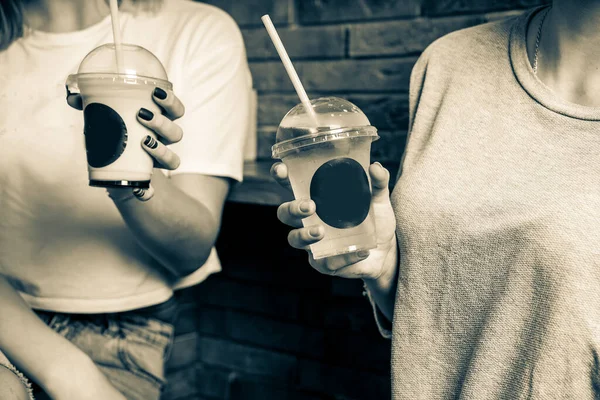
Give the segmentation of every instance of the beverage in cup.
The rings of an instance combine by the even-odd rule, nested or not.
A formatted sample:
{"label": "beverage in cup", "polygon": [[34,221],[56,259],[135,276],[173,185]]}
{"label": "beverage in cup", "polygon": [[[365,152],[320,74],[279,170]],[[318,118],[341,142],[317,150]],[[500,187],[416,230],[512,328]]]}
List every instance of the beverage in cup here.
{"label": "beverage in cup", "polygon": [[351,252],[376,248],[375,224],[371,204],[371,189],[369,173],[371,142],[379,138],[376,128],[372,126],[363,112],[353,104],[343,99],[334,97],[326,97],[310,101],[315,114],[310,115],[302,103],[291,109],[282,120],[278,129],[275,144],[272,148],[272,158],[281,159],[288,169],[289,178],[295,199],[312,199],[316,205],[316,213],[302,221],[305,227],[320,224],[325,227],[324,235],[321,240],[309,247],[314,258],[318,259]]}
{"label": "beverage in cup", "polygon": [[117,47],[111,43],[97,47],[82,60],[77,73],[69,76],[67,82],[67,88],[70,93],[80,93],[83,103],[84,131],[90,186],[109,187],[130,187],[149,188],[153,167],[153,159],[141,146],[142,139],[149,135],[156,140],[156,134],[138,121],[136,117],[140,108],[146,108],[158,116],[162,111],[151,97],[156,86],[168,91],[172,89],[163,65],[152,53],[142,47],[130,44],[119,44],[119,63],[117,63]]}

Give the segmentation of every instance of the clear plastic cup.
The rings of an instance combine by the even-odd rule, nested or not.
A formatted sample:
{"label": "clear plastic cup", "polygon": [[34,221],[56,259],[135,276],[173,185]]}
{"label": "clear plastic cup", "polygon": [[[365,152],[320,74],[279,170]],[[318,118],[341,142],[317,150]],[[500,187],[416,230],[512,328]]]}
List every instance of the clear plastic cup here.
{"label": "clear plastic cup", "polygon": [[272,149],[272,157],[281,160],[287,166],[290,182],[296,199],[312,199],[316,204],[316,213],[302,221],[305,227],[321,223],[325,228],[324,238],[309,247],[314,258],[318,259],[356,251],[372,249],[377,246],[374,219],[371,204],[371,189],[369,173],[371,142],[379,138],[376,128],[372,126],[363,112],[351,102],[334,96],[311,100],[318,122],[317,127],[302,104],[298,104],[288,112],[281,122],[277,132],[276,142]]}
{"label": "clear plastic cup", "polygon": [[121,44],[122,54],[121,69],[118,71],[115,45],[111,43],[100,46],[93,50],[83,59],[76,74],[70,75],[66,83],[69,92],[81,94],[83,103],[84,129],[90,186],[109,187],[132,187],[149,188],[154,162],[141,146],[143,140],[148,134],[156,140],[156,134],[141,124],[136,117],[140,108],[146,108],[158,116],[162,110],[152,99],[153,90],[157,87],[171,91],[172,85],[168,80],[166,72],[162,64],[151,52],[137,45]]}

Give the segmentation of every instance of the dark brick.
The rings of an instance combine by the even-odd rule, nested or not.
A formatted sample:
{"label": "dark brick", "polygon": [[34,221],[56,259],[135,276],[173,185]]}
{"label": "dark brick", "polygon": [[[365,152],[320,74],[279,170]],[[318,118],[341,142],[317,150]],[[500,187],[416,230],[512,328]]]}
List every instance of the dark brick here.
{"label": "dark brick", "polygon": [[346,297],[350,297],[363,298],[363,281],[360,279],[331,279],[331,292],[333,296]]}
{"label": "dark brick", "polygon": [[[341,26],[300,27],[278,29],[278,33],[292,61],[305,58],[342,58],[345,56],[346,36],[346,29]],[[254,29],[245,29],[242,31],[247,51],[247,55],[250,60],[261,59],[280,59],[266,30],[263,27]]]}
{"label": "dark brick", "polygon": [[257,160],[271,160],[274,162],[278,161],[272,158],[272,147],[275,143],[276,133],[276,127],[260,127],[257,132]]}
{"label": "dark brick", "polygon": [[357,1],[335,0],[303,0],[298,2],[299,20],[303,23],[332,22],[364,20],[410,16],[418,16],[420,7],[420,0],[405,0],[401,1],[393,0],[365,0]]}
{"label": "dark brick", "polygon": [[195,322],[195,318],[194,318],[197,313],[196,305],[189,303],[187,304],[179,304],[177,312],[177,316],[174,322],[174,328],[176,337],[177,336],[192,332],[194,332],[196,328]]}
{"label": "dark brick", "polygon": [[228,12],[236,21],[241,26],[263,26],[262,22],[260,18],[265,14],[269,15],[274,24],[284,24],[288,22],[289,6],[289,1],[271,0],[247,0],[243,1],[229,0],[206,0],[202,2],[207,3],[218,7]]}
{"label": "dark brick", "polygon": [[237,282],[214,278],[202,284],[204,290],[198,290],[194,295],[198,304],[215,306],[254,313],[258,315],[268,316],[287,321],[301,321],[311,326],[318,327],[323,325],[324,311],[322,304],[327,301],[328,296],[320,291],[311,290],[297,291],[287,288],[275,288],[253,285],[246,282]]}
{"label": "dark brick", "polygon": [[423,13],[426,15],[443,15],[464,13],[483,12],[502,10],[507,10],[519,8],[526,8],[549,3],[549,0],[466,0],[457,1],[455,0],[423,0]]}
{"label": "dark brick", "polygon": [[307,260],[307,254],[305,253],[300,255],[300,259],[291,259],[276,265],[264,263],[248,262],[251,260],[231,260],[223,271],[222,275],[227,277],[250,282],[252,284],[256,283],[270,287],[287,288],[305,290],[315,290],[324,292],[328,290],[330,279],[324,276],[311,268]]}
{"label": "dark brick", "polygon": [[161,399],[168,400],[180,400],[197,394],[196,385],[196,368],[193,366],[189,368],[179,370],[175,372],[168,372],[166,376],[167,380],[167,385],[165,391],[161,397]]}
{"label": "dark brick", "polygon": [[[410,74],[416,58],[390,58],[388,59],[324,61],[325,62],[303,61],[295,63],[296,70],[308,94],[312,98],[312,91],[337,93],[345,91],[352,92],[408,92]],[[259,92],[284,92],[295,93],[289,78],[281,62],[268,62],[250,63],[255,86]]]}
{"label": "dark brick", "polygon": [[284,322],[249,314],[225,310],[205,308],[199,313],[199,332],[204,335],[215,336],[224,339],[229,339],[251,345],[259,346],[263,348],[316,357],[322,357],[325,351],[323,330],[292,323]]}
{"label": "dark brick", "polygon": [[367,298],[346,298],[342,299],[336,298],[324,305],[324,325],[329,330],[343,330],[370,333],[374,335],[378,333],[375,323],[373,312],[370,304]]}
{"label": "dark brick", "polygon": [[283,386],[274,382],[269,382],[255,381],[242,376],[238,379],[234,380],[231,385],[229,398],[237,400],[319,400],[323,400],[323,397],[318,396],[297,391],[292,388]]}
{"label": "dark brick", "polygon": [[408,107],[408,96],[391,94],[381,95],[360,95],[350,94],[344,97],[361,109],[369,119],[370,123],[380,131],[408,130],[408,125],[409,114]]}
{"label": "dark brick", "polygon": [[325,356],[320,359],[329,364],[334,365],[369,371],[373,371],[376,373],[389,374],[390,370],[391,341],[384,338],[378,334],[366,334],[362,332],[352,332],[343,330],[327,331],[325,338],[326,346]]}
{"label": "dark brick", "polygon": [[298,360],[298,367],[299,371],[298,378],[298,386],[300,389],[313,391],[338,396],[346,396],[351,399],[358,399],[365,400],[376,399],[381,400],[390,399],[391,393],[391,386],[389,374],[376,374],[354,369],[340,367],[321,363],[309,360]]}
{"label": "dark brick", "polygon": [[196,384],[198,392],[203,396],[221,399],[227,399],[230,384],[236,374],[231,371],[218,368],[198,362],[196,370]]}
{"label": "dark brick", "polygon": [[271,289],[242,282],[235,282],[216,277],[212,277],[202,284],[203,288],[195,293],[195,298],[199,305],[203,304],[229,308],[235,310],[249,311],[272,316],[287,317],[291,319],[298,319],[301,299],[297,293],[284,290]]}
{"label": "dark brick", "polygon": [[197,358],[197,352],[196,352],[198,336],[196,332],[192,332],[181,335],[175,337],[172,347],[170,356],[166,366],[167,370],[176,370],[194,364]]}
{"label": "dark brick", "polygon": [[393,132],[379,131],[378,133],[380,138],[372,144],[371,159],[372,162],[378,161],[382,163],[386,163],[399,164],[406,145],[406,132],[402,131]]}
{"label": "dark brick", "polygon": [[376,23],[352,25],[349,30],[350,56],[357,57],[387,55],[403,55],[420,53],[431,43],[436,39],[450,32],[482,23],[484,18],[476,16],[469,16],[431,20],[423,18],[407,21],[380,22]]}
{"label": "dark brick", "polygon": [[239,344],[228,341],[204,337],[199,339],[199,358],[204,364],[222,367],[245,373],[266,376],[271,376],[286,382],[292,381],[296,372],[296,358],[292,356]]}

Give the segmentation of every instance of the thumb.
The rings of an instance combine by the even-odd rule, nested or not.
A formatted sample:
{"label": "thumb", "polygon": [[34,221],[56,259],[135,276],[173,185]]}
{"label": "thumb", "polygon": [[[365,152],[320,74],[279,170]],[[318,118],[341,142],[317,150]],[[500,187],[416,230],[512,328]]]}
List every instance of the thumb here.
{"label": "thumb", "polygon": [[390,175],[389,171],[382,166],[379,162],[374,162],[376,163],[370,165],[369,169],[369,173],[371,178],[372,192],[372,197],[374,201],[382,199],[389,199],[389,183]]}
{"label": "thumb", "polygon": [[149,200],[153,197],[155,192],[153,186],[151,185],[146,189],[141,188],[137,188],[133,189],[133,195],[139,200],[144,202]]}

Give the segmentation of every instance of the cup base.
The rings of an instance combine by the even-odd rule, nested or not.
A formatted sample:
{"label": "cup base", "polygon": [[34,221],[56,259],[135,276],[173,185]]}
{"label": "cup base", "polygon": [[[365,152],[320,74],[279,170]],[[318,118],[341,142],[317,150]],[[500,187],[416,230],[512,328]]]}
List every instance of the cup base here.
{"label": "cup base", "polygon": [[371,250],[377,248],[377,243],[369,243],[362,245],[350,245],[343,248],[331,249],[327,249],[319,251],[311,251],[313,258],[316,260],[349,253],[352,253],[365,250]]}
{"label": "cup base", "polygon": [[150,185],[150,180],[144,181],[137,181],[119,180],[115,181],[93,180],[89,180],[89,186],[95,187],[114,188],[137,188],[148,189]]}

